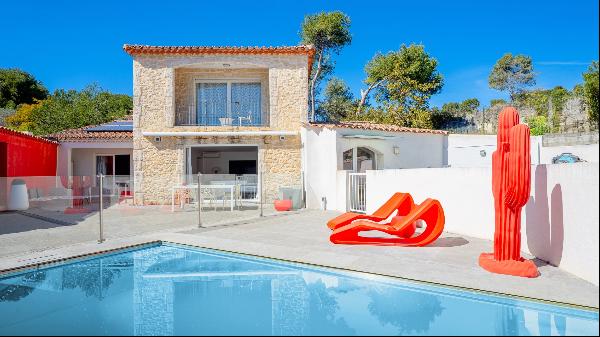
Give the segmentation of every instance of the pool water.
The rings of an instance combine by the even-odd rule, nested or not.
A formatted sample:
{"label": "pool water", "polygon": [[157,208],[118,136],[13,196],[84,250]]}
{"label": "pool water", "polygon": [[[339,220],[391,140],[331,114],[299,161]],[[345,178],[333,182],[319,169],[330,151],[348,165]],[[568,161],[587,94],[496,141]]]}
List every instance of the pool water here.
{"label": "pool water", "polygon": [[575,309],[410,282],[390,278],[313,267],[172,245],[157,245],[60,265],[0,279],[0,335],[299,335],[599,335],[598,312]]}

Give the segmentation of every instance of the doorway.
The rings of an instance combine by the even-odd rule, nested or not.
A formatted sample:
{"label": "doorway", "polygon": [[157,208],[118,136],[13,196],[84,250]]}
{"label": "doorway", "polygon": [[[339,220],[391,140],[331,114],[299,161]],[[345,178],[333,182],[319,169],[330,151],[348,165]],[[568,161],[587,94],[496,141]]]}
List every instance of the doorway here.
{"label": "doorway", "polygon": [[0,142],[0,177],[7,177],[8,173],[8,157],[7,144],[8,143]]}
{"label": "doorway", "polygon": [[258,146],[254,145],[194,145],[186,148],[186,176],[185,181],[191,184],[197,182],[197,175],[201,173],[202,185],[233,185],[238,186],[239,197],[244,200],[258,200],[259,196],[258,151]]}
{"label": "doorway", "polygon": [[258,146],[233,146],[229,145],[227,146],[192,146],[187,149],[187,161],[186,169],[187,173],[192,175],[203,174],[211,174],[234,175],[257,174],[258,160]]}
{"label": "doorway", "polygon": [[364,147],[354,147],[342,153],[342,169],[356,172],[360,173],[364,173],[368,170],[374,170],[378,169],[377,154],[373,151],[368,148]]}

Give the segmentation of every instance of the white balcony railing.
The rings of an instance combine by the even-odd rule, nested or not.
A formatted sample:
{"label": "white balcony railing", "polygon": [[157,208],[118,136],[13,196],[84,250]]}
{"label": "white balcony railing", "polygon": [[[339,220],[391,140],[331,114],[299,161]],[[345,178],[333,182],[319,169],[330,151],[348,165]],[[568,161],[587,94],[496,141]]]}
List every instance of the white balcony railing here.
{"label": "white balcony railing", "polygon": [[206,112],[209,111],[217,111],[217,109],[204,109],[198,113],[193,106],[189,106],[187,110],[181,110],[176,112],[176,125],[179,126],[266,126],[265,121],[268,119],[263,117],[264,113],[248,112]]}

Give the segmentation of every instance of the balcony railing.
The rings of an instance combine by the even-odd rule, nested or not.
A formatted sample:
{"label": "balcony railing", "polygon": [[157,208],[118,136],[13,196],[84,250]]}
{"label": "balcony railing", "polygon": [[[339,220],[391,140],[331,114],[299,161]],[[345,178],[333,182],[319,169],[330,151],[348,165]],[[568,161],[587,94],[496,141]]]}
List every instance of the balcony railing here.
{"label": "balcony railing", "polygon": [[262,112],[228,112],[216,112],[196,111],[195,107],[190,106],[186,111],[178,111],[176,115],[176,126],[236,126],[268,126],[267,119]]}

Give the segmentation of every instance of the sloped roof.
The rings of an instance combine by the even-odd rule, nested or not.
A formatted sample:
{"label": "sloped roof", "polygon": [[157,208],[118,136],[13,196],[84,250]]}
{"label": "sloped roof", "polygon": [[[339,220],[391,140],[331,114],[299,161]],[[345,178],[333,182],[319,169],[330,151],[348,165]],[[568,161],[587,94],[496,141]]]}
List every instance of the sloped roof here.
{"label": "sloped roof", "polygon": [[340,128],[355,129],[377,131],[407,133],[434,134],[438,134],[445,135],[449,132],[442,130],[438,130],[415,128],[404,127],[390,124],[382,124],[369,122],[359,121],[345,121],[347,122],[325,123],[308,123],[307,125],[314,127],[329,128]]}
{"label": "sloped roof", "polygon": [[133,141],[133,131],[92,131],[92,129],[108,125],[114,122],[123,122],[132,121],[132,115],[129,115],[122,119],[117,119],[112,122],[96,125],[92,125],[79,128],[70,129],[44,136],[47,138],[55,140],[59,142],[129,142]]}
{"label": "sloped roof", "polygon": [[123,47],[124,51],[131,55],[146,54],[174,54],[178,55],[203,54],[303,54],[310,55],[315,53],[314,47],[301,45],[299,46],[278,46],[274,47],[258,46],[163,46],[135,45],[125,44]]}
{"label": "sloped roof", "polygon": [[286,46],[231,46],[157,46],[145,45],[123,44],[123,50],[131,56],[138,55],[212,55],[216,54],[261,55],[308,55],[308,69],[311,70],[316,50],[312,45]]}
{"label": "sloped roof", "polygon": [[27,138],[43,142],[55,144],[59,144],[56,141],[42,137],[33,135],[25,132],[17,131],[8,128],[3,126],[0,126],[0,132],[1,134],[5,134],[11,136],[15,136]]}

